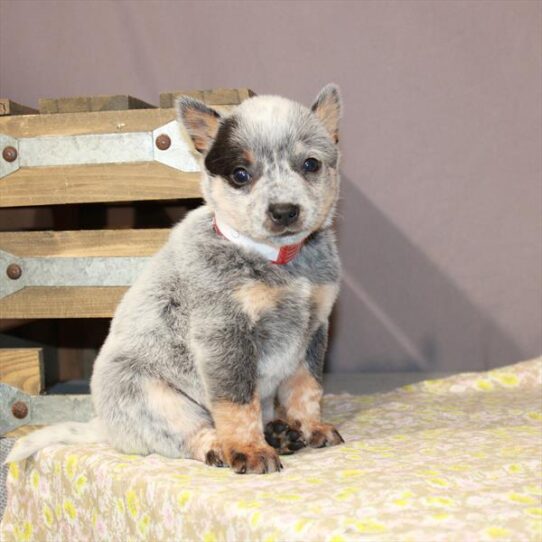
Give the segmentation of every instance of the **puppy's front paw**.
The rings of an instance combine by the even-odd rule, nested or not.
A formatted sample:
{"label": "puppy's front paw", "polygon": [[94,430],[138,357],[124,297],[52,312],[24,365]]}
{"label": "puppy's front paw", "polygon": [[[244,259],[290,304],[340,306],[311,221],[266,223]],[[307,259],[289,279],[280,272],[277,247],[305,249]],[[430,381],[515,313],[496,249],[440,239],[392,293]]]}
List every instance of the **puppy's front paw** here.
{"label": "puppy's front paw", "polygon": [[226,458],[230,466],[234,472],[241,474],[249,473],[262,474],[280,471],[283,467],[276,451],[272,447],[265,445],[233,445],[227,448]]}
{"label": "puppy's front paw", "polygon": [[337,430],[332,424],[323,423],[319,423],[311,426],[308,431],[307,437],[308,445],[314,448],[319,448],[337,445],[345,442],[344,440]]}
{"label": "puppy's front paw", "polygon": [[221,467],[225,467],[222,451],[217,447],[206,452],[205,457],[205,464],[210,466]]}
{"label": "puppy's front paw", "polygon": [[282,420],[278,419],[268,422],[266,425],[264,433],[267,443],[274,447],[280,455],[289,455],[305,447],[306,443],[299,428],[299,427],[294,428]]}

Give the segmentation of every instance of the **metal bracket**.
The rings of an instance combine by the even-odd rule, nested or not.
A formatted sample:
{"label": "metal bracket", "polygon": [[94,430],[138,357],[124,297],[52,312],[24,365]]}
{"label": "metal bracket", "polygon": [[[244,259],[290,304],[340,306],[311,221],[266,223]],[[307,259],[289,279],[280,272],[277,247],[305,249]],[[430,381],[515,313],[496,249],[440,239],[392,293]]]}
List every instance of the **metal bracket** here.
{"label": "metal bracket", "polygon": [[60,422],[69,421],[86,422],[94,416],[91,395],[63,395],[35,396],[29,395],[9,385],[0,383],[0,435],[4,434],[24,425],[47,425]]}
{"label": "metal bracket", "polygon": [[[4,134],[0,134],[0,151],[3,151],[0,157],[0,178],[4,177],[10,174],[19,169],[18,152],[18,141],[17,139]],[[15,154],[16,158],[13,160],[11,159],[7,160],[5,156],[5,150],[11,148],[15,149]]]}
{"label": "metal bracket", "polygon": [[[31,257],[22,258],[15,256],[8,252],[0,250],[0,269],[6,269],[7,273],[0,273],[0,299],[26,287],[35,286],[125,286],[131,285],[149,260],[150,256],[140,257]],[[18,272],[9,274],[14,269]]]}
{"label": "metal bracket", "polygon": [[12,147],[15,151],[13,160],[0,157],[0,178],[7,176],[22,167],[65,166],[82,165],[123,163],[160,162],[180,171],[197,172],[200,168],[188,144],[182,136],[178,122],[173,120],[151,131],[135,132],[28,137],[18,139],[0,133],[0,151]]}

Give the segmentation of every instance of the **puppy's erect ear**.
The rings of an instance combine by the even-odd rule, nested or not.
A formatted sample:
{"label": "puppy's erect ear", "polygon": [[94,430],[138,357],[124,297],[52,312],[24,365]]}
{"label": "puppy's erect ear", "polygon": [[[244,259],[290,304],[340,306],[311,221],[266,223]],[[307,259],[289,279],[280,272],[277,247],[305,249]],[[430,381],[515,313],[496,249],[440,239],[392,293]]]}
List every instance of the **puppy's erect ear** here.
{"label": "puppy's erect ear", "polygon": [[209,150],[216,136],[219,126],[220,116],[218,112],[196,99],[186,96],[182,96],[175,101],[178,119],[184,126],[191,138],[197,151],[204,154]]}
{"label": "puppy's erect ear", "polygon": [[338,140],[338,126],[342,111],[342,101],[339,88],[336,84],[330,83],[321,90],[311,108],[311,109],[323,124],[332,138],[337,144]]}

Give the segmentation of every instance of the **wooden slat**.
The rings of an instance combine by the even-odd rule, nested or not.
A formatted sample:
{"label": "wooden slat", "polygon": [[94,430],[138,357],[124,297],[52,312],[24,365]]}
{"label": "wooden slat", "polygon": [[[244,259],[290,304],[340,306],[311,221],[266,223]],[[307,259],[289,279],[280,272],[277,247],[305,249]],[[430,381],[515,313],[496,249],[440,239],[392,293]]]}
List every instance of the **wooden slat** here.
{"label": "wooden slat", "polygon": [[0,232],[0,249],[20,257],[97,257],[120,256],[151,256],[166,242],[170,229],[139,229],[137,230],[98,230],[64,231],[10,232]]}
{"label": "wooden slat", "polygon": [[0,302],[0,318],[104,318],[111,317],[127,287],[28,287],[3,298]]}
{"label": "wooden slat", "polygon": [[24,117],[8,117],[0,118],[0,132],[17,138],[50,135],[74,135],[108,133],[123,133],[137,131],[150,131],[176,118],[176,114],[174,109],[165,110],[161,109],[141,109],[143,110],[110,111],[53,115],[35,115]]}
{"label": "wooden slat", "polygon": [[44,388],[44,379],[42,353],[42,349],[38,348],[12,348],[8,349],[0,349],[0,383],[8,384],[29,394],[39,394]]}
{"label": "wooden slat", "polygon": [[222,89],[204,90],[204,103],[211,105],[217,105],[236,104],[240,103],[239,93],[237,89],[232,89],[220,88]]}
{"label": "wooden slat", "polygon": [[0,116],[17,115],[22,115],[37,114],[38,112],[36,109],[23,105],[17,103],[10,100],[6,98],[0,98]]}
{"label": "wooden slat", "polygon": [[99,202],[161,200],[196,198],[201,197],[198,172],[180,172],[161,163],[148,163],[43,167],[39,168],[21,168],[0,181],[0,207],[37,206],[55,204]]}
{"label": "wooden slat", "polygon": [[[10,116],[0,117],[0,133],[19,138],[49,135],[73,135],[111,133],[124,133],[138,131],[151,131],[176,118],[176,111],[172,108],[167,109],[149,109],[118,111],[109,111],[82,113],[73,113],[53,115],[31,115],[19,117]],[[217,106],[216,110],[226,112],[231,109],[231,106]]]}
{"label": "wooden slat", "polygon": [[39,100],[39,109],[41,114],[73,113],[103,111],[112,111],[136,109],[151,109],[157,107],[142,100],[126,95],[109,95],[107,96],[73,97],[61,98],[43,98]]}
{"label": "wooden slat", "polygon": [[204,95],[202,90],[196,90],[186,91],[181,90],[177,91],[165,92],[160,94],[160,108],[173,108],[174,106],[175,99],[181,96],[188,96],[199,100],[204,102]]}
{"label": "wooden slat", "polygon": [[247,99],[256,95],[256,93],[250,89],[248,88],[242,88],[238,89],[239,98],[240,102],[241,102]]}
{"label": "wooden slat", "polygon": [[174,107],[174,102],[176,98],[183,95],[195,98],[211,106],[236,105],[242,102],[243,100],[256,94],[251,89],[245,88],[234,89],[222,88],[221,89],[203,90],[184,90],[165,92],[160,94],[160,107],[165,108],[170,108]]}

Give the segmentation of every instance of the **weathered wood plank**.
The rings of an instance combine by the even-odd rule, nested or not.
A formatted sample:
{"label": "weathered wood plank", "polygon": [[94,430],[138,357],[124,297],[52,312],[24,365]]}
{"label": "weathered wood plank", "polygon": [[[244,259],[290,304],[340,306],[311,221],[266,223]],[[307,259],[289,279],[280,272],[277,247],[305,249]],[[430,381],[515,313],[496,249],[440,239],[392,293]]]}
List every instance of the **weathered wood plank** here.
{"label": "weathered wood plank", "polygon": [[63,231],[9,232],[0,232],[0,249],[20,257],[98,257],[121,256],[151,256],[166,242],[170,229],[127,229],[125,230],[97,230]]}
{"label": "weathered wood plank", "polygon": [[104,111],[112,111],[138,109],[152,109],[157,107],[142,100],[126,95],[108,95],[106,96],[72,97],[62,98],[41,98],[39,101],[39,109],[41,114],[74,113]]}
{"label": "weathered wood plank", "polygon": [[234,89],[225,88],[204,90],[184,90],[165,92],[160,94],[160,108],[170,108],[174,107],[175,99],[183,95],[195,98],[211,106],[237,105],[247,98],[256,95],[251,89],[245,88]]}
{"label": "weathered wood plank", "polygon": [[118,303],[128,287],[27,287],[0,300],[0,318],[28,318],[32,319],[49,318],[107,318],[112,316]]}
{"label": "weathered wood plank", "polygon": [[176,114],[174,109],[167,110],[157,109],[143,109],[141,110],[111,111],[63,114],[59,115],[35,115],[24,117],[6,117],[0,118],[0,132],[17,138],[42,136],[94,134],[107,133],[122,133],[138,131],[150,131],[174,119]]}
{"label": "weathered wood plank", "polygon": [[239,98],[240,102],[241,102],[247,99],[256,95],[256,93],[252,90],[248,88],[242,88],[238,89]]}
{"label": "weathered wood plank", "polygon": [[201,197],[198,172],[182,172],[156,162],[151,163],[63,166],[35,168],[22,168],[4,178],[0,184],[0,207],[34,206],[76,203],[131,201],[184,199]]}
{"label": "weathered wood plank", "polygon": [[[58,115],[48,115],[6,116],[0,117],[0,132],[17,138],[42,136],[95,134],[106,133],[123,133],[145,131],[151,131],[175,119],[176,113],[174,108],[167,109],[148,109],[117,111],[108,111],[81,113],[70,113]],[[216,110],[226,112],[231,109],[231,106],[217,106]]]}
{"label": "weathered wood plank", "polygon": [[240,103],[239,94],[237,89],[233,89],[219,88],[221,89],[204,90],[204,102],[210,105],[217,105],[236,104]]}
{"label": "weathered wood plank", "polygon": [[0,383],[8,384],[29,394],[39,394],[44,388],[44,378],[42,352],[42,348],[10,348],[6,349],[0,349]]}
{"label": "weathered wood plank", "polygon": [[38,112],[36,109],[23,105],[17,103],[10,100],[6,98],[0,98],[0,116],[17,115],[22,115],[37,114]]}
{"label": "weathered wood plank", "polygon": [[182,90],[178,91],[164,92],[160,94],[160,108],[173,108],[174,106],[175,99],[181,96],[188,96],[199,100],[204,102],[204,96],[203,91],[199,90],[193,90],[187,91]]}

